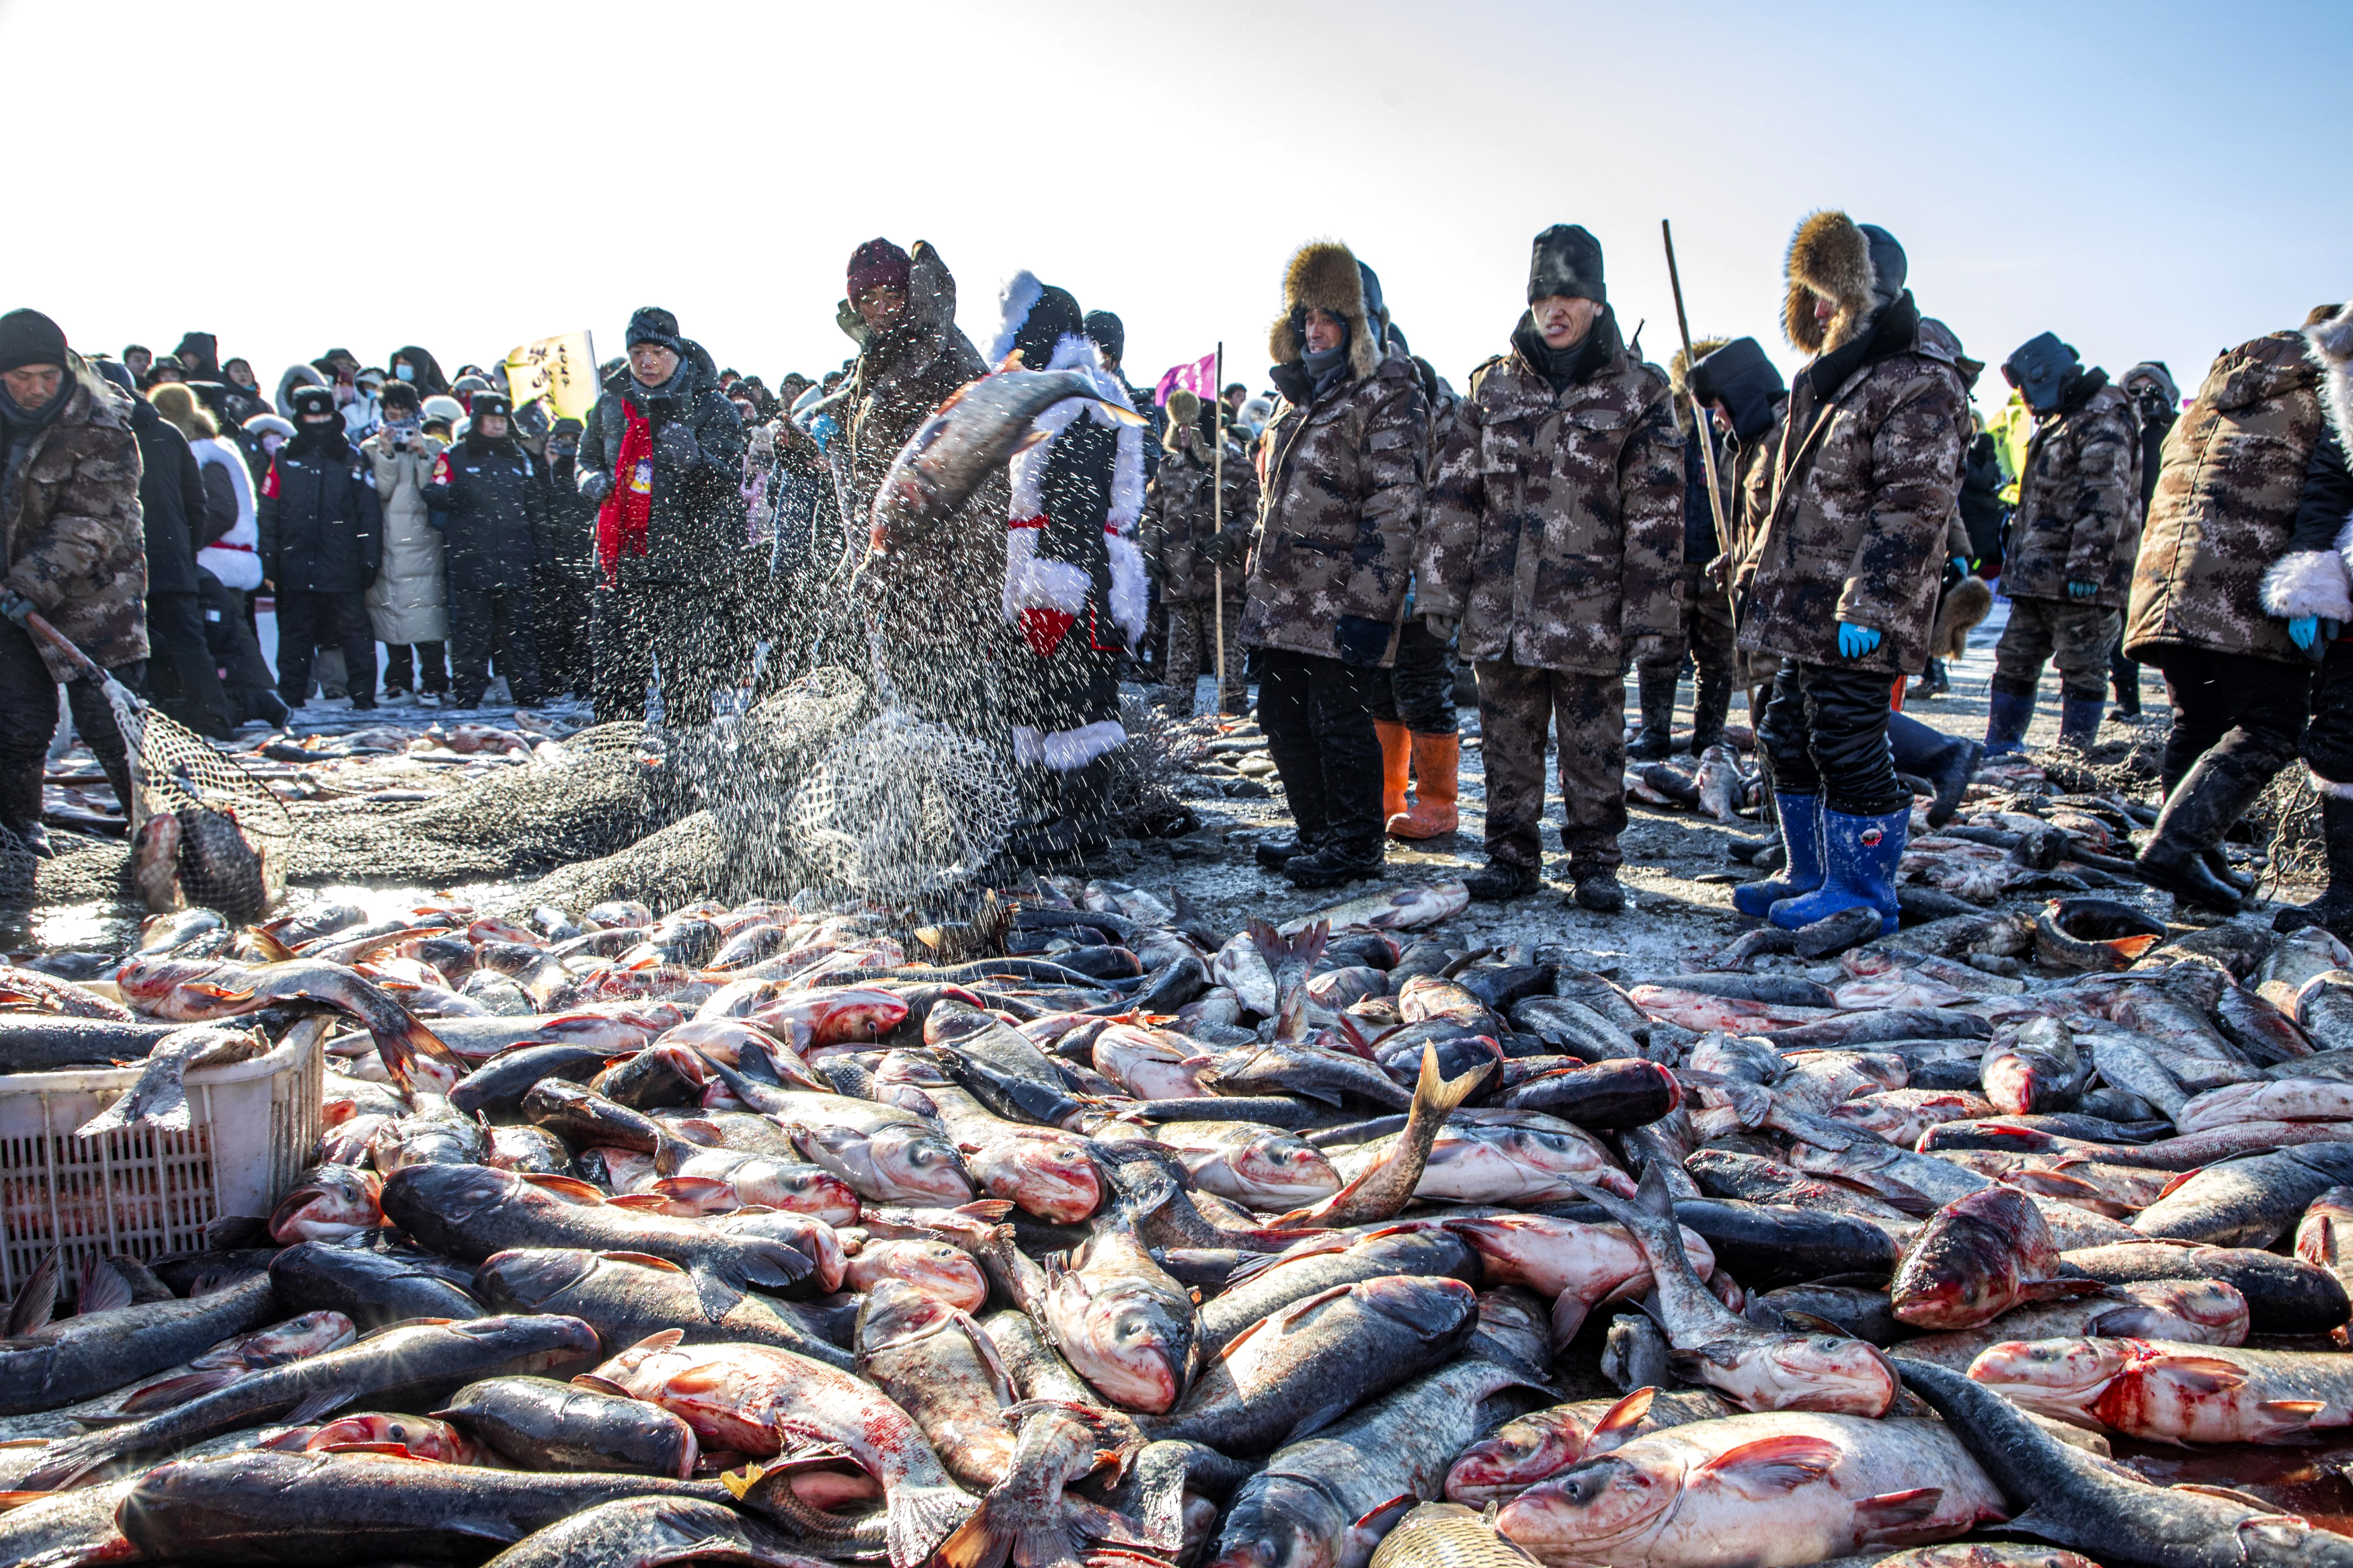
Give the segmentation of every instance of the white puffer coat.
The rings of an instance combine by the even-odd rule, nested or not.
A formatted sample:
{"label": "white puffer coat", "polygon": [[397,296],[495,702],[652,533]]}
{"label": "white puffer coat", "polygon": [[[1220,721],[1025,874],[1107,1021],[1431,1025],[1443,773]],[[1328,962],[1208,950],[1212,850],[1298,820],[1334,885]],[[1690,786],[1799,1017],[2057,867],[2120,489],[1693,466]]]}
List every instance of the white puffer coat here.
{"label": "white puffer coat", "polygon": [[385,532],[381,570],[365,595],[375,637],[383,643],[398,645],[444,641],[448,637],[448,595],[442,535],[431,527],[422,491],[431,479],[435,459],[447,444],[432,437],[422,437],[425,451],[389,452],[386,434],[380,431],[361,446],[370,460],[383,510]]}

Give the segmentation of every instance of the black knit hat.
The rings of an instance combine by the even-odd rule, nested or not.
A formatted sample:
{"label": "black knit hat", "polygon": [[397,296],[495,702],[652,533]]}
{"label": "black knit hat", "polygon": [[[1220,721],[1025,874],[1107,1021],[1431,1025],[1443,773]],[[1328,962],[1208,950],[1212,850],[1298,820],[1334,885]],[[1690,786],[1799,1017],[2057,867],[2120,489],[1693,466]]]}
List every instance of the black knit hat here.
{"label": "black knit hat", "polygon": [[20,309],[0,316],[0,373],[33,365],[52,364],[63,369],[67,364],[68,344],[62,330],[53,320],[32,309]]}
{"label": "black knit hat", "polygon": [[1072,294],[1058,286],[1046,285],[1014,335],[1013,347],[1021,353],[1023,367],[1041,371],[1049,366],[1062,336],[1084,336],[1084,318]]}
{"label": "black knit hat", "polygon": [[1535,237],[1526,298],[1529,304],[1552,296],[1589,299],[1599,304],[1607,304],[1602,250],[1597,239],[1580,225],[1553,225]]}
{"label": "black knit hat", "polygon": [[1101,310],[1086,312],[1082,322],[1084,335],[1098,345],[1108,361],[1117,362],[1124,358],[1124,332],[1123,321],[1115,313]]}
{"label": "black knit hat", "polygon": [[684,353],[676,316],[665,308],[641,307],[632,314],[625,334],[625,348],[632,348],[650,342],[682,356]]}

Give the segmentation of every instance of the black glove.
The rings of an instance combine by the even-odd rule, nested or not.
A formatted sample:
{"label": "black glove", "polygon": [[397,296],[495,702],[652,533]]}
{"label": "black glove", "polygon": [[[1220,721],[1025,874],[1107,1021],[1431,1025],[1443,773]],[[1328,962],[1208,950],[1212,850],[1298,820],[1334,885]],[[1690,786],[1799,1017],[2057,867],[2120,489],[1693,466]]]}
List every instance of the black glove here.
{"label": "black glove", "polygon": [[612,479],[609,473],[598,470],[581,472],[576,480],[575,487],[584,498],[591,502],[601,503],[612,491]]}
{"label": "black glove", "polygon": [[14,590],[0,591],[0,615],[21,626],[25,625],[27,616],[36,611],[37,607],[33,601],[22,594]]}
{"label": "black glove", "polygon": [[691,468],[704,466],[704,458],[691,427],[681,422],[673,422],[664,426],[656,437],[657,450],[672,468]]}
{"label": "black glove", "polygon": [[1355,616],[1342,616],[1335,627],[1335,639],[1342,662],[1353,666],[1377,665],[1388,647],[1393,629],[1389,622]]}

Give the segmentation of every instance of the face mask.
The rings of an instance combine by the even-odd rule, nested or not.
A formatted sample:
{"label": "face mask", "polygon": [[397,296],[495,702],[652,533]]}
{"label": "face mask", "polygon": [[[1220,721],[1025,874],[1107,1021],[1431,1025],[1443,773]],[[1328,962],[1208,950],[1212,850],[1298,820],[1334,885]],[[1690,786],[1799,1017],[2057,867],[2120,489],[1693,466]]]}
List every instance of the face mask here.
{"label": "face mask", "polygon": [[397,379],[405,383],[414,382],[416,374],[414,367],[405,362],[394,366],[394,373]]}

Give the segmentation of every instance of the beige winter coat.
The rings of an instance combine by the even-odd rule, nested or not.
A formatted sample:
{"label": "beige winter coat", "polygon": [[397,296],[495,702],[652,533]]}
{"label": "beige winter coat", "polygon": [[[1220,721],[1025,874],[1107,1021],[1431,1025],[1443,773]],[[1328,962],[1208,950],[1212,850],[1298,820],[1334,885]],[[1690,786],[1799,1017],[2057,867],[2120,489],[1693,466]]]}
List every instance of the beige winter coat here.
{"label": "beige winter coat", "polygon": [[447,444],[435,437],[422,437],[426,451],[389,452],[387,434],[380,430],[361,445],[370,461],[383,510],[385,538],[380,573],[365,595],[375,637],[384,643],[396,645],[445,641],[448,637],[448,597],[442,535],[432,528],[422,492],[432,478],[434,461]]}

